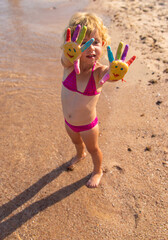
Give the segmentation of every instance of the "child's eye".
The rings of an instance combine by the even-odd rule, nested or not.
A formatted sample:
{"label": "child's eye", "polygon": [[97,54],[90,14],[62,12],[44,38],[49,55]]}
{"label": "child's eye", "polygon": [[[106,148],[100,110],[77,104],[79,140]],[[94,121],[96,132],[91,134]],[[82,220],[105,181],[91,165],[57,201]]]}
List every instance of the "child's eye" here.
{"label": "child's eye", "polygon": [[92,43],[95,45],[96,45],[100,42],[96,40]]}

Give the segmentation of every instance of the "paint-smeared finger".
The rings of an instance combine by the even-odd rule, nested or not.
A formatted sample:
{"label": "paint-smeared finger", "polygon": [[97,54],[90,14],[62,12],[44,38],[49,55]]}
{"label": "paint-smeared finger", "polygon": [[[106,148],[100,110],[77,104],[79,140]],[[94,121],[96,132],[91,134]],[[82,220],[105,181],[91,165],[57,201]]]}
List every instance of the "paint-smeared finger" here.
{"label": "paint-smeared finger", "polygon": [[92,38],[84,44],[81,48],[82,53],[83,52],[88,48],[89,48],[92,43],[93,43],[95,39],[93,38]]}
{"label": "paint-smeared finger", "polygon": [[106,73],[100,81],[100,83],[101,85],[105,83],[109,78],[110,77],[109,73]]}
{"label": "paint-smeared finger", "polygon": [[69,28],[67,29],[66,38],[66,42],[70,42],[71,40],[71,29]]}
{"label": "paint-smeared finger", "polygon": [[78,25],[77,26],[72,37],[72,41],[75,42],[76,41],[80,31],[81,27],[82,26]]}
{"label": "paint-smeared finger", "polygon": [[85,36],[87,29],[87,28],[88,27],[84,26],[81,31],[77,40],[77,43],[80,45],[82,42]]}
{"label": "paint-smeared finger", "polygon": [[123,42],[120,42],[118,46],[117,52],[116,55],[116,60],[120,60],[123,47]]}
{"label": "paint-smeared finger", "polygon": [[74,61],[74,67],[76,74],[80,74],[79,60],[80,59]]}
{"label": "paint-smeared finger", "polygon": [[128,66],[130,66],[136,58],[136,56],[134,56],[128,61],[127,62]]}
{"label": "paint-smeared finger", "polygon": [[113,52],[112,54],[111,47],[109,46],[107,46],[108,58],[110,63],[114,61]]}
{"label": "paint-smeared finger", "polygon": [[123,53],[121,59],[123,61],[125,61],[125,57],[126,58],[129,47],[130,46],[126,45]]}

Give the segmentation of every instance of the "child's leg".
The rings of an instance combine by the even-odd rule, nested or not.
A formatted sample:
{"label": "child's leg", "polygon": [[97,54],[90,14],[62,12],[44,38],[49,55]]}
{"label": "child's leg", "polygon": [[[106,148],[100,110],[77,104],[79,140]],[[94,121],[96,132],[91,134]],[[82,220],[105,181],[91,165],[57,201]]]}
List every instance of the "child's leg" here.
{"label": "child's leg", "polygon": [[88,151],[91,155],[94,167],[92,175],[87,184],[88,187],[96,187],[98,186],[100,181],[103,174],[102,167],[102,153],[98,145],[99,128],[97,124],[95,127],[87,131],[82,132],[80,133],[83,140],[85,144]]}
{"label": "child's leg", "polygon": [[72,141],[75,146],[76,150],[77,153],[75,157],[73,157],[68,168],[71,169],[75,163],[76,163],[86,156],[86,153],[84,152],[85,146],[83,141],[79,133],[78,132],[74,132],[70,127],[65,124],[65,127],[68,134]]}

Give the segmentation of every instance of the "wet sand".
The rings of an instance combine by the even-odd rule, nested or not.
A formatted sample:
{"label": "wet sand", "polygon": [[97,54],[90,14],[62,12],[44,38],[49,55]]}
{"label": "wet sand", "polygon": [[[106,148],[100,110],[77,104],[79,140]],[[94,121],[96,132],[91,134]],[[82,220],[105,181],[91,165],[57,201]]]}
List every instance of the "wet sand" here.
{"label": "wet sand", "polygon": [[[1,55],[0,64],[0,166],[1,173],[0,182],[0,239],[45,240],[76,240],[80,239],[127,240],[166,240],[168,235],[167,209],[168,207],[167,196],[168,143],[167,139],[168,131],[167,123],[168,115],[168,67],[167,63],[168,47],[167,41],[168,37],[167,28],[168,5],[166,1],[126,1],[102,1],[83,1],[82,4],[75,1],[56,1],[48,0],[36,1],[17,0],[0,2],[0,51]],[[128,58],[135,54],[137,58],[125,78],[126,83],[118,82],[113,84],[105,83],[97,108],[98,116],[100,123],[100,144],[104,157],[103,167],[104,175],[101,183],[98,189],[88,189],[85,184],[92,170],[92,165],[90,156],[76,166],[73,172],[65,171],[68,162],[75,152],[70,140],[65,132],[60,98],[62,69],[60,62],[61,52],[60,48],[62,32],[72,13],[85,7],[87,11],[92,11],[100,15],[111,32],[112,44],[112,50],[115,51],[120,40],[130,45]]]}

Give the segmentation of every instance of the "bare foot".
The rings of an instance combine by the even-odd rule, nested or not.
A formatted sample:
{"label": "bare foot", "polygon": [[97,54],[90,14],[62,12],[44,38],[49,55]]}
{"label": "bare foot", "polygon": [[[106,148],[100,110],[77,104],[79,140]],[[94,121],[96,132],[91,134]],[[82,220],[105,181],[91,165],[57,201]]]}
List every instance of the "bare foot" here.
{"label": "bare foot", "polygon": [[87,187],[92,188],[97,188],[103,175],[103,172],[102,169],[100,173],[95,173],[93,172],[90,179],[89,180],[86,185]]}
{"label": "bare foot", "polygon": [[68,170],[72,171],[74,168],[74,164],[75,164],[80,161],[84,159],[86,157],[86,153],[85,153],[80,157],[77,156],[77,155],[70,160],[72,161],[70,161],[68,166],[67,169]]}

